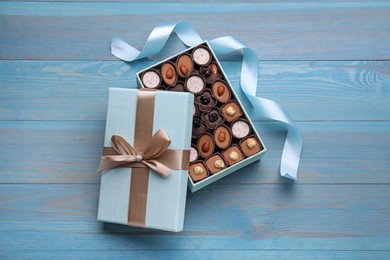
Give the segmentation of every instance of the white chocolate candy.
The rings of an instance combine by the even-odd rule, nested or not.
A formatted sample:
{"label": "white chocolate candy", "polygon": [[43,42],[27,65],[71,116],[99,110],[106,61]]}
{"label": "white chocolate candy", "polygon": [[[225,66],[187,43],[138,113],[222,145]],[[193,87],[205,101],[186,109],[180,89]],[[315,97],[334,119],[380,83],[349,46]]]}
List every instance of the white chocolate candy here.
{"label": "white chocolate candy", "polygon": [[191,162],[195,161],[198,157],[198,153],[195,148],[191,147],[190,150],[190,162]]}
{"label": "white chocolate candy", "polygon": [[150,88],[155,88],[159,85],[160,81],[160,76],[154,71],[149,71],[145,73],[142,78],[142,81],[145,87]]}
{"label": "white chocolate candy", "polygon": [[234,136],[238,138],[242,138],[248,135],[250,130],[249,126],[246,122],[242,121],[238,121],[234,123],[232,127],[232,132]]}
{"label": "white chocolate candy", "polygon": [[201,77],[195,75],[188,78],[187,83],[187,87],[191,92],[196,94],[197,93],[201,92],[204,88],[205,84]]}
{"label": "white chocolate candy", "polygon": [[197,48],[194,52],[193,54],[194,60],[197,64],[202,65],[204,65],[208,63],[210,59],[210,54],[206,49],[202,48]]}

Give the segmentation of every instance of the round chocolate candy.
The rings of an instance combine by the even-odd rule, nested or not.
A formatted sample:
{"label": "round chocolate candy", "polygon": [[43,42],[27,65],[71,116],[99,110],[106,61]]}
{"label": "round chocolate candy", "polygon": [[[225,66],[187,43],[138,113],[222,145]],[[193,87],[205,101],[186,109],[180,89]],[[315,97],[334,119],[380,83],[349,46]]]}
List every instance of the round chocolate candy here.
{"label": "round chocolate candy", "polygon": [[143,82],[144,87],[149,88],[156,88],[160,85],[161,81],[161,79],[160,75],[156,70],[152,69],[150,69],[142,74],[141,78],[142,84]]}
{"label": "round chocolate candy", "polygon": [[192,162],[198,159],[199,155],[198,151],[195,146],[191,146],[190,151],[190,162]]}
{"label": "round chocolate candy", "polygon": [[203,78],[201,76],[197,75],[193,75],[189,77],[188,77],[186,81],[185,85],[188,91],[193,92],[191,93],[197,94],[203,91],[205,87],[205,82]]}
{"label": "round chocolate candy", "polygon": [[200,69],[200,73],[204,76],[207,83],[211,83],[217,79],[220,79],[222,75],[222,74],[216,63],[210,63],[210,64],[206,66],[202,66]]}
{"label": "round chocolate candy", "polygon": [[204,47],[199,47],[195,49],[192,54],[194,62],[198,64],[199,65],[204,65],[208,64],[211,60],[211,55],[209,51]]}
{"label": "round chocolate candy", "polygon": [[217,109],[211,109],[210,112],[202,114],[202,118],[205,122],[208,128],[213,129],[220,125],[224,122],[224,118],[221,116],[220,115]]}
{"label": "round chocolate candy", "polygon": [[250,127],[248,123],[246,121],[239,119],[232,124],[231,129],[233,136],[240,139],[246,137],[250,132]]}

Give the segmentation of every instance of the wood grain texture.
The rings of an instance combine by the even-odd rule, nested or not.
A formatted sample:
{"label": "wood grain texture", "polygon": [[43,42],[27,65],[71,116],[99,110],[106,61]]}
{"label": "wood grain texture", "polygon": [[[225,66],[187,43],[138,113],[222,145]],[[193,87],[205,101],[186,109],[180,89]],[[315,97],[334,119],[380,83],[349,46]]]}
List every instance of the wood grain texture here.
{"label": "wood grain texture", "polygon": [[[12,2],[0,0],[0,259],[249,259],[388,259],[390,254],[390,225],[388,221],[390,209],[390,95],[390,3],[386,1],[330,1],[319,3],[304,0],[226,1],[193,1],[171,0],[141,2],[131,0],[19,1]],[[184,233],[171,233],[96,222],[99,176],[96,171],[103,143],[108,87],[135,88],[134,73],[185,48],[174,36],[160,54],[145,60],[129,64],[121,62],[111,55],[109,49],[111,36],[119,36],[140,49],[156,23],[174,20],[189,21],[205,40],[232,34],[257,52],[259,61],[259,77],[257,95],[276,100],[288,110],[303,133],[304,145],[299,172],[299,181],[295,182],[280,177],[278,171],[285,133],[274,123],[259,120],[255,124],[268,148],[267,154],[259,161],[193,194],[188,193]],[[245,107],[251,109],[239,87],[239,63],[233,58],[221,63]]]}
{"label": "wood grain texture", "polygon": [[[295,120],[390,120],[390,61],[271,61],[265,62],[259,61],[259,79],[257,91],[257,95],[272,99],[278,102],[287,109]],[[135,62],[130,65],[121,61],[91,62],[69,61],[0,61],[0,120],[105,120],[108,88],[113,87],[132,88],[136,87],[135,73],[153,64],[153,61],[143,61]],[[240,62],[230,62],[224,61],[222,65],[244,106],[248,104],[239,86]]]}
{"label": "wood grain texture", "polygon": [[[384,32],[390,31],[390,3],[326,3],[322,4],[302,3],[246,3],[228,4],[222,5],[214,3],[173,4],[77,3],[22,3],[0,2],[0,59],[99,60],[116,60],[109,52],[109,44],[112,36],[119,36],[134,46],[141,47],[152,29],[157,23],[174,20],[185,20],[191,23],[204,39],[212,39],[219,36],[232,35],[245,42],[256,51],[262,60],[375,60],[389,59],[390,55],[389,50],[390,34]],[[167,48],[176,52],[181,45],[171,44]]]}
{"label": "wood grain texture", "polygon": [[179,250],[237,250],[387,250],[390,245],[390,226],[388,220],[390,193],[389,185],[242,185],[213,185],[205,188],[194,194],[188,194],[184,231],[176,234],[168,232],[148,230],[112,224],[103,224],[96,221],[97,198],[99,185],[66,185],[62,184],[12,185],[2,184],[0,196],[0,244],[9,251],[31,250],[38,251],[75,250]]}

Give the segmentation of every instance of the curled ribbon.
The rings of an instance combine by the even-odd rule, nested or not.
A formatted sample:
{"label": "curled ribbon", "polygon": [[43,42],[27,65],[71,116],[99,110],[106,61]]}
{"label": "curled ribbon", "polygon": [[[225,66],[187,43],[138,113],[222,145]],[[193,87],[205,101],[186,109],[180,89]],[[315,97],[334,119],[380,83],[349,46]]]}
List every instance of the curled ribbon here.
{"label": "curled ribbon", "polygon": [[[245,45],[236,39],[228,36],[229,37],[222,37],[209,41],[209,43],[216,55],[223,55],[228,56],[229,54],[236,55],[237,50],[241,53],[243,61],[242,62],[240,82],[241,88],[252,105],[257,119],[269,119],[283,123],[287,133],[282,155],[280,167],[280,174],[284,177],[296,180],[298,167],[302,148],[302,139],[300,131],[293,123],[293,121],[285,110],[278,104],[274,101],[256,96],[258,73],[258,62],[256,53]],[[129,62],[153,55],[157,54],[164,46],[172,33],[175,32],[179,39],[187,46],[192,46],[197,45],[203,42],[201,38],[198,34],[188,23],[182,22],[171,22],[159,24],[155,27],[149,36],[141,52],[119,38],[113,37],[111,45],[111,53],[115,56],[125,61]]]}
{"label": "curled ribbon", "polygon": [[155,133],[150,141],[143,150],[138,151],[134,148],[122,137],[114,134],[111,139],[112,147],[117,154],[115,155],[103,155],[101,158],[100,165],[98,171],[99,172],[118,167],[126,167],[139,168],[148,167],[163,176],[169,175],[171,169],[160,160],[160,158],[167,150],[171,142],[166,132],[162,128]]}

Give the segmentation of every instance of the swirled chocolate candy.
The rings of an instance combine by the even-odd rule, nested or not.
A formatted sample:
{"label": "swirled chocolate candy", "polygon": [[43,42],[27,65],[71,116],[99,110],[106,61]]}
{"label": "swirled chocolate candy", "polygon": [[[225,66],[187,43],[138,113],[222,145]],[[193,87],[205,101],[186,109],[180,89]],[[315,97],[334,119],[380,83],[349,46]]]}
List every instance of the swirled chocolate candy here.
{"label": "swirled chocolate candy", "polygon": [[226,120],[226,121],[231,122],[240,117],[244,114],[243,113],[240,107],[237,102],[233,101],[232,101],[228,103],[221,107],[222,116],[223,115]]}
{"label": "swirled chocolate candy", "polygon": [[199,65],[205,65],[211,61],[211,55],[209,51],[205,48],[203,47],[199,47],[195,49],[192,54],[194,62],[198,64]]}
{"label": "swirled chocolate candy", "polygon": [[245,155],[246,156],[248,157],[256,153],[260,152],[263,148],[260,143],[255,136],[251,136],[243,140],[241,140],[240,145],[241,149]]}
{"label": "swirled chocolate candy", "polygon": [[207,127],[204,125],[200,116],[196,116],[194,117],[193,118],[193,125],[192,134],[192,138],[197,138],[203,133],[207,131]]}
{"label": "swirled chocolate candy", "polygon": [[250,127],[249,125],[246,121],[239,119],[232,124],[231,129],[233,136],[239,139],[246,137],[250,132]]}
{"label": "swirled chocolate candy", "polygon": [[214,82],[212,86],[212,92],[214,96],[219,102],[224,103],[225,103],[230,100],[231,96],[231,94],[230,90],[227,86],[226,83],[220,80],[218,80]]}
{"label": "swirled chocolate candy", "polygon": [[161,73],[163,81],[168,85],[175,85],[178,76],[177,75],[174,65],[170,62],[166,62],[162,65],[161,69]]}
{"label": "swirled chocolate candy", "polygon": [[197,146],[199,150],[200,155],[204,158],[206,158],[212,154],[214,152],[215,146],[213,139],[211,135],[207,133],[204,134],[199,137],[199,138]]}
{"label": "swirled chocolate candy", "polygon": [[203,162],[201,161],[196,161],[192,163],[189,168],[189,172],[191,179],[195,182],[199,181],[208,177],[208,172]]}
{"label": "swirled chocolate candy", "polygon": [[205,82],[203,78],[201,76],[197,75],[193,75],[189,77],[188,77],[186,81],[185,85],[188,91],[193,92],[191,93],[197,94],[203,91],[205,87]]}
{"label": "swirled chocolate candy", "polygon": [[185,77],[189,76],[192,72],[193,70],[193,62],[190,55],[186,54],[183,54],[179,56],[176,62],[177,69],[178,73],[181,77]]}
{"label": "swirled chocolate candy", "polygon": [[244,159],[244,157],[242,153],[237,145],[233,145],[223,152],[223,156],[228,164],[228,165],[232,165],[235,164]]}
{"label": "swirled chocolate candy", "polygon": [[213,129],[220,125],[224,122],[224,118],[220,115],[217,109],[211,109],[211,111],[202,115],[202,117],[206,124],[208,128]]}
{"label": "swirled chocolate candy", "polygon": [[206,159],[206,165],[212,175],[219,172],[227,167],[227,165],[224,160],[220,154],[215,154]]}
{"label": "swirled chocolate candy", "polygon": [[209,90],[205,90],[202,94],[196,97],[195,100],[200,110],[204,112],[209,111],[211,108],[215,106],[217,102],[216,101],[212,96],[211,92]]}
{"label": "swirled chocolate candy", "polygon": [[151,69],[142,74],[141,79],[144,86],[148,88],[156,88],[160,85],[161,81],[161,79],[160,75],[156,70],[152,69]]}
{"label": "swirled chocolate candy", "polygon": [[214,139],[217,146],[222,149],[226,149],[230,145],[232,138],[230,131],[226,126],[222,125],[218,127],[217,127],[214,133]]}

